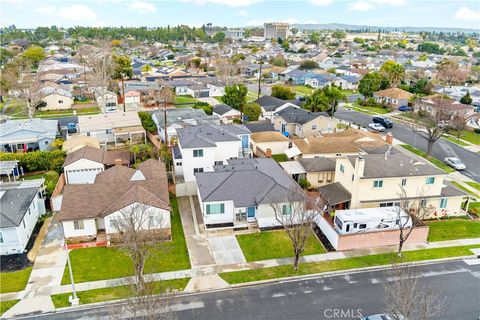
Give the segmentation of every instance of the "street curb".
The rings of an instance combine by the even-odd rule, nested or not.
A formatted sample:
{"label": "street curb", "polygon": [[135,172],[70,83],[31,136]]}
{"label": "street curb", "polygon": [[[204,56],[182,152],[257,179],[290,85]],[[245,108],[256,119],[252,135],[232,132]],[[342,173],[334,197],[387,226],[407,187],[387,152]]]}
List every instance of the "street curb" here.
{"label": "street curb", "polygon": [[[340,276],[350,274],[355,274],[370,271],[380,271],[396,266],[393,264],[388,264],[388,265],[351,269],[303,275],[257,281],[238,284],[233,284],[226,288],[205,290],[201,291],[187,293],[182,291],[177,293],[175,297],[186,297],[194,295],[199,295],[236,289],[252,287],[262,285],[271,285],[290,282],[320,278]],[[72,311],[76,311],[89,310],[102,307],[111,306],[124,303],[127,299],[121,299],[117,300],[107,301],[82,305],[58,308],[52,312],[43,313],[42,315],[49,315],[66,313]],[[473,254],[472,255],[428,260],[404,263],[404,265],[409,265],[420,266],[445,262],[458,261],[467,259],[471,260],[480,258],[480,256]],[[13,318],[16,319],[23,319],[32,318],[33,315],[24,315]]]}

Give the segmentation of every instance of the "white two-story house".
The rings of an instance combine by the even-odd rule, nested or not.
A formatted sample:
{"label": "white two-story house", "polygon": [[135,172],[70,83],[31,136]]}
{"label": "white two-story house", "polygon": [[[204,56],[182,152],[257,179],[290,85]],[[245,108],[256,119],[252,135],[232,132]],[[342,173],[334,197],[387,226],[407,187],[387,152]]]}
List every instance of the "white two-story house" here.
{"label": "white two-story house", "polygon": [[215,165],[221,165],[226,163],[228,159],[244,158],[248,158],[252,156],[250,145],[250,137],[251,133],[249,129],[242,125],[228,125],[202,124],[204,125],[193,126],[177,129],[178,141],[178,146],[174,151],[174,164],[176,175],[183,177],[185,183],[195,183],[195,174],[197,173],[213,171]]}
{"label": "white two-story house", "polygon": [[381,154],[366,154],[359,156],[341,156],[336,159],[335,174],[335,182],[318,189],[328,201],[331,209],[349,209],[400,206],[402,201],[418,202],[423,207],[432,207],[431,217],[456,216],[465,214],[461,209],[462,200],[467,194],[444,181],[446,173],[430,164],[412,158],[394,149],[393,153]]}
{"label": "white two-story house", "polygon": [[45,214],[45,205],[42,191],[44,179],[32,180],[19,182],[3,183],[0,187],[0,255],[20,254],[24,252],[37,222],[39,217]]}

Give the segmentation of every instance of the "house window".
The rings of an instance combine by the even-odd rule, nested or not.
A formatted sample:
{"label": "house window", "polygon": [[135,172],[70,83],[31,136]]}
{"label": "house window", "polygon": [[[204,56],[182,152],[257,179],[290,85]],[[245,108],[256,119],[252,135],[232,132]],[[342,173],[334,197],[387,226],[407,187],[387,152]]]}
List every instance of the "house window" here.
{"label": "house window", "polygon": [[340,170],[343,174],[345,171],[345,169],[344,165],[340,164]]}
{"label": "house window", "polygon": [[26,228],[25,220],[22,220],[22,223],[25,230]]}
{"label": "house window", "polygon": [[0,243],[4,243],[3,233],[1,231],[0,234]]}
{"label": "house window", "polygon": [[204,172],[203,168],[194,168],[193,170],[194,174],[197,173],[199,173]]}
{"label": "house window", "polygon": [[215,160],[214,165],[223,165],[223,161],[216,161]]}
{"label": "house window", "polygon": [[376,188],[382,188],[383,186],[383,180],[375,180],[373,183],[373,187]]}
{"label": "house window", "polygon": [[401,186],[406,186],[407,181],[408,180],[404,178],[404,179],[401,180]]}
{"label": "house window", "polygon": [[28,215],[31,215],[31,209],[29,207],[28,211]]}
{"label": "house window", "polygon": [[427,200],[426,199],[422,199],[420,202],[420,207],[424,208],[424,206],[425,208],[427,204]]}
{"label": "house window", "polygon": [[289,204],[284,204],[282,207],[282,215],[291,215],[292,211],[292,206]]}
{"label": "house window", "polygon": [[112,134],[112,129],[107,129],[105,130],[106,134]]}
{"label": "house window", "polygon": [[352,173],[352,176],[351,180],[354,181],[354,175]]}
{"label": "house window", "polygon": [[78,221],[74,221],[74,229],[77,230],[83,230],[84,228],[84,224],[83,220],[76,220]]}
{"label": "house window", "polygon": [[434,184],[435,180],[435,177],[427,177],[425,181],[425,184],[430,185]]}
{"label": "house window", "polygon": [[447,207],[448,199],[446,198],[442,198],[440,201],[440,208],[443,209]]}
{"label": "house window", "polygon": [[203,157],[203,149],[194,149],[193,152],[193,157]]}
{"label": "house window", "polygon": [[159,218],[158,220],[157,216],[149,216],[149,227],[155,227],[159,226]]}
{"label": "house window", "polygon": [[182,162],[176,162],[176,166],[182,166]]}
{"label": "house window", "polygon": [[90,136],[90,132],[87,132],[86,135],[89,136]]}
{"label": "house window", "polygon": [[366,226],[368,225],[364,224],[359,224],[359,227],[357,228],[362,229],[366,229]]}
{"label": "house window", "polygon": [[32,202],[33,208],[34,209],[36,209],[35,201]]}
{"label": "house window", "polygon": [[45,146],[48,146],[49,144],[48,140],[47,142],[46,140],[44,143]]}
{"label": "house window", "polygon": [[58,103],[61,104],[63,103],[63,100],[58,100]]}
{"label": "house window", "polygon": [[317,126],[316,125],[312,125],[311,129],[312,127],[312,130],[316,130],[317,128]]}
{"label": "house window", "polygon": [[206,213],[207,215],[214,214],[224,214],[225,212],[224,204],[223,203],[221,204],[207,204],[206,207]]}
{"label": "house window", "polygon": [[384,203],[380,203],[380,207],[391,207],[395,206],[398,207],[400,206],[400,202],[388,202]]}

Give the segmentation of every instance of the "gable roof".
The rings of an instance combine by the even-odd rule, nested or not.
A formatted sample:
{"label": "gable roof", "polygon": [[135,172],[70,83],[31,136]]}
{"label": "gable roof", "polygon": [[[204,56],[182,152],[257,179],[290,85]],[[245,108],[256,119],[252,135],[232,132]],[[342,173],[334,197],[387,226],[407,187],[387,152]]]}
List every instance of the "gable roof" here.
{"label": "gable roof", "polygon": [[99,163],[107,165],[114,165],[116,160],[119,159],[122,161],[122,164],[129,164],[130,160],[130,155],[129,151],[123,150],[117,150],[105,151],[101,149],[93,147],[87,145],[83,147],[68,154],[64,162],[63,167],[67,166],[81,159],[85,159],[93,161]]}
{"label": "gable roof", "polygon": [[268,131],[264,132],[260,132],[252,133],[251,138],[251,140],[257,142],[255,143],[264,142],[276,142],[289,141],[289,140],[286,136],[281,133],[277,131]]}
{"label": "gable roof", "polygon": [[0,189],[0,228],[5,228],[18,227],[23,219],[29,207],[34,199],[37,192],[38,192],[38,188],[32,188],[24,188]]}
{"label": "gable roof", "polygon": [[387,97],[397,99],[407,99],[407,100],[414,96],[413,94],[409,92],[399,88],[389,88],[384,90],[378,91],[374,93],[374,96],[383,97]]}
{"label": "gable roof", "polygon": [[259,204],[265,204],[283,202],[292,193],[292,189],[299,195],[304,193],[291,177],[273,160],[269,158],[254,158],[250,159],[232,159],[228,160],[228,165],[214,166],[214,172],[205,172],[196,174],[196,178],[199,192],[203,202],[218,201],[226,201],[230,200],[234,202],[235,207],[240,207],[255,206]]}
{"label": "gable roof", "polygon": [[226,125],[204,124],[202,125],[194,126],[177,129],[177,134],[179,138],[179,142],[182,148],[208,147],[212,147],[216,146],[216,142],[227,141],[240,141],[239,135],[252,133],[244,125]]}
{"label": "gable roof", "polygon": [[301,108],[290,106],[275,113],[275,115],[282,117],[287,123],[291,123],[304,124],[309,122],[321,116],[325,117],[329,117],[326,113],[322,112],[317,112],[313,113]]}
{"label": "gable roof", "polygon": [[301,158],[297,160],[302,166],[305,170],[307,172],[331,172],[335,171],[336,163],[335,159],[329,158]]}
{"label": "gable roof", "polygon": [[216,105],[213,109],[213,112],[217,114],[222,115],[234,109],[232,107],[225,104],[218,104],[220,105]]}
{"label": "gable roof", "polygon": [[23,132],[23,135],[19,137],[13,137],[12,140],[16,140],[20,142],[23,139],[40,139],[46,137],[54,138],[58,130],[58,120],[48,120],[36,118],[25,120],[8,120],[4,123],[0,123],[0,138],[4,139],[9,135],[14,133]]}
{"label": "gable roof", "polygon": [[244,126],[248,128],[252,133],[256,132],[275,131],[274,125],[268,120],[259,120],[261,121],[257,121],[247,122]]}
{"label": "gable roof", "polygon": [[266,111],[273,111],[280,107],[289,102],[289,101],[284,100],[271,96],[266,95],[261,97],[254,101],[258,104]]}

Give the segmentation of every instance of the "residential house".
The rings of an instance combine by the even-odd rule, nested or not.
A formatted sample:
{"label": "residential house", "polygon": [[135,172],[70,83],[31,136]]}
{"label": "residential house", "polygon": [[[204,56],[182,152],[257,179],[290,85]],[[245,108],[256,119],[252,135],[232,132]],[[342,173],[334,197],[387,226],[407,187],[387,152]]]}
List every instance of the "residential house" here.
{"label": "residential house", "polygon": [[24,252],[37,222],[40,217],[46,213],[43,192],[44,179],[25,181],[9,182],[0,184],[0,255],[20,254]]}
{"label": "residential house", "polygon": [[116,147],[118,143],[129,143],[134,144],[146,142],[146,132],[142,125],[137,112],[117,112],[112,113],[93,115],[78,116],[78,130],[80,135],[88,136],[97,138],[102,144],[114,143],[115,147]]}
{"label": "residential house", "polygon": [[[212,123],[219,125],[222,119],[217,115],[213,114],[212,116],[207,115],[203,109],[194,109],[190,107],[182,107],[184,108],[170,109],[166,109],[167,125],[167,134],[170,140],[177,140],[177,129],[187,126],[194,126],[200,124]],[[156,125],[158,130],[158,134],[162,141],[165,141],[165,111],[159,111],[152,114],[152,118]]]}
{"label": "residential house", "polygon": [[414,110],[417,111],[421,110],[426,111],[433,115],[434,115],[440,110],[444,114],[450,118],[457,116],[467,119],[471,117],[475,114],[475,107],[461,103],[451,99],[445,98],[440,95],[432,95],[430,96],[423,97],[416,101],[414,105]]}
{"label": "residential house", "polygon": [[47,150],[50,148],[50,144],[55,140],[58,130],[58,120],[48,120],[37,118],[31,118],[33,119],[17,120],[9,120],[0,123],[0,151],[5,152],[23,152],[39,150]]}
{"label": "residential house", "polygon": [[40,109],[44,110],[60,110],[71,109],[74,102],[73,96],[71,92],[57,87],[48,86],[41,89],[40,93],[42,96],[42,101],[44,101],[46,105]]}
{"label": "residential house", "polygon": [[393,149],[385,154],[370,154],[346,156],[340,156],[336,158],[335,177],[335,182],[319,188],[320,192],[328,202],[330,210],[351,208],[349,209],[399,206],[406,198],[410,201],[420,201],[422,207],[432,207],[434,211],[428,218],[463,215],[465,214],[461,209],[463,198],[469,195],[444,180],[446,176],[445,172],[426,162],[414,159],[394,149]]}
{"label": "residential house", "polygon": [[240,119],[241,113],[237,110],[232,108],[232,107],[225,104],[220,104],[213,107],[213,115],[215,115],[221,118],[222,123],[228,124],[229,123],[234,119]]}
{"label": "residential house", "polygon": [[185,182],[195,182],[195,173],[213,171],[213,166],[224,164],[228,159],[237,158],[246,158],[251,157],[250,140],[251,131],[242,125],[226,125],[202,124],[200,125],[181,128],[177,129],[178,141],[178,146],[175,151],[173,160],[174,164],[175,172],[183,177]]}
{"label": "residential house", "polygon": [[270,120],[259,120],[257,121],[253,121],[247,122],[247,123],[243,125],[248,128],[252,133],[258,132],[262,132],[275,131],[274,127]]}
{"label": "residential house", "polygon": [[[311,188],[315,188],[332,183],[334,181],[335,173],[335,158],[299,158],[298,160],[285,162],[280,163],[285,170],[297,181],[301,179],[306,179],[309,183]],[[295,172],[287,170],[292,166],[291,163],[295,163],[296,168],[297,168]]]}
{"label": "residential house", "polygon": [[326,134],[322,134],[321,136],[312,136],[305,138],[292,138],[292,145],[298,149],[298,158],[335,157],[339,155],[353,155],[371,153],[382,153],[382,154],[388,150],[388,146],[379,135],[370,132],[358,130],[351,128],[346,131]]}
{"label": "residential house", "polygon": [[303,192],[291,177],[290,178],[272,158],[255,158],[251,159],[231,159],[221,165],[215,165],[212,172],[202,172],[196,174],[197,190],[200,208],[206,228],[225,227],[244,227],[251,223],[258,223],[259,228],[267,228],[281,225],[277,218],[282,219],[278,215],[290,215],[292,210],[292,202],[304,201]]}
{"label": "residential house", "polygon": [[385,104],[395,109],[401,106],[406,106],[409,104],[410,100],[414,95],[409,92],[399,88],[391,88],[379,91],[378,91],[373,94],[373,97],[377,103]]}
{"label": "residential house", "polygon": [[282,100],[278,98],[271,96],[263,96],[254,101],[259,104],[262,110],[261,119],[267,119],[272,120],[274,113],[279,111],[290,106],[297,107],[299,106],[299,102],[295,100]]}
{"label": "residential house", "polygon": [[311,112],[295,106],[289,106],[274,113],[272,120],[275,130],[276,130],[289,135],[287,136],[294,136],[302,138],[317,135],[323,133],[330,133],[335,131],[337,123],[337,120],[333,119],[323,112]]}
{"label": "residential house", "polygon": [[[62,223],[64,235],[68,243],[88,242],[95,241],[105,245],[119,233],[116,223],[117,219],[123,219],[126,211],[137,208],[139,216],[146,220],[142,225],[142,230],[159,230],[167,237],[171,235],[170,226],[170,219],[171,209],[169,200],[168,183],[165,166],[161,161],[150,159],[140,164],[136,169],[118,165],[97,174],[94,184],[65,185],[60,213],[56,217]],[[148,220],[144,218],[144,214],[148,214]]]}
{"label": "residential house", "polygon": [[91,137],[76,135],[78,136],[67,136],[67,138],[62,145],[62,150],[66,152],[66,155],[70,153],[88,146],[99,149],[100,148],[100,144],[99,140],[93,137]]}
{"label": "residential house", "polygon": [[[95,98],[99,107],[103,109],[104,113],[108,108],[117,108],[118,106],[118,101],[117,96],[115,93],[107,91],[108,92],[101,92],[97,91],[95,94]],[[124,102],[127,103],[129,104],[134,103],[136,103],[129,98]]]}
{"label": "residential house", "polygon": [[65,184],[90,184],[95,182],[96,175],[110,166],[117,164],[128,166],[130,163],[130,155],[128,150],[123,151],[119,150],[105,151],[101,149],[88,146],[86,146],[78,150],[72,152],[68,154],[64,162],[63,166],[65,177]]}
{"label": "residential house", "polygon": [[266,132],[255,132],[251,134],[251,147],[253,154],[257,157],[269,157],[276,154],[283,154],[289,147],[290,140],[283,134],[279,132],[275,131]]}

